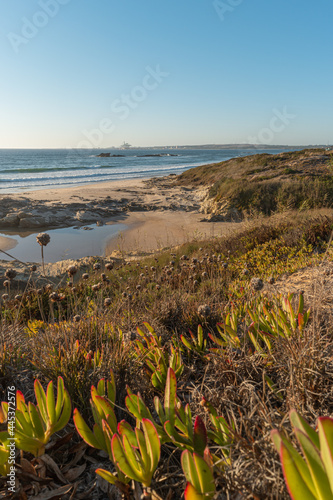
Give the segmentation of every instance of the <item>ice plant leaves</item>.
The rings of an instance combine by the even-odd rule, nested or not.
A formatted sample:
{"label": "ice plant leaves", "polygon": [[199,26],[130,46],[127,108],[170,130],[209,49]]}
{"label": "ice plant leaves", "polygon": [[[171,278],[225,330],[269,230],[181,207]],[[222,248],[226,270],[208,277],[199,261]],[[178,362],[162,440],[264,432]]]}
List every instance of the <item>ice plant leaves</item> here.
{"label": "ice plant leaves", "polygon": [[333,500],[333,419],[328,417],[322,417],[318,419],[318,433],[307,423],[305,419],[294,410],[290,411],[290,419],[299,444],[305,459],[305,461],[300,454],[292,445],[288,439],[276,430],[271,431],[271,436],[276,448],[279,453],[286,484],[290,495],[293,500]]}
{"label": "ice plant leaves", "polygon": [[37,457],[43,454],[45,450],[45,446],[53,434],[64,428],[67,424],[71,415],[71,401],[68,392],[64,387],[64,383],[62,377],[58,377],[57,390],[57,400],[55,401],[53,382],[49,383],[46,393],[37,379],[34,384],[37,405],[36,406],[30,402],[26,404],[23,394],[19,391],[17,391],[16,399],[17,403],[16,414],[15,440],[17,447],[25,451],[30,452]]}
{"label": "ice plant leaves", "polygon": [[[149,419],[143,419],[142,424],[142,430],[137,428],[134,431],[126,426],[118,426],[119,433],[113,435],[111,445],[113,461],[117,468],[121,470],[126,477],[142,483],[145,487],[149,487],[151,483],[152,477],[157,467],[160,456],[160,441],[154,424]],[[109,477],[109,472],[97,468],[96,472],[110,482],[114,480],[113,477]],[[131,435],[129,439],[129,431]]]}
{"label": "ice plant leaves", "polygon": [[187,449],[182,453],[181,460],[182,468],[187,481],[187,486],[185,492],[185,500],[208,500],[213,498],[215,493],[215,487],[212,467],[207,463],[203,457],[196,453],[190,453]]}

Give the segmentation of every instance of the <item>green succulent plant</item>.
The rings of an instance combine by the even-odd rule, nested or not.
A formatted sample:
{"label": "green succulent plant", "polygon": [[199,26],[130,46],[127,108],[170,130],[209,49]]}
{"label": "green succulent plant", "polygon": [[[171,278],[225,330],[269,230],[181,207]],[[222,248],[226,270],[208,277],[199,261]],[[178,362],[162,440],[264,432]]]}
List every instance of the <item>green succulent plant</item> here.
{"label": "green succulent plant", "polygon": [[319,417],[317,423],[318,433],[309,425],[307,421],[294,410],[290,411],[290,419],[299,445],[302,451],[304,457],[296,450],[287,437],[277,430],[271,431],[271,437],[276,448],[279,454],[285,480],[288,491],[293,500],[333,500],[333,418],[327,417]]}
{"label": "green succulent plant", "polygon": [[182,453],[181,460],[182,468],[186,478],[187,482],[185,493],[185,500],[208,500],[213,498],[215,494],[215,487],[212,463],[207,455],[205,458],[195,452],[193,454],[186,450]]}
{"label": "green succulent plant", "polygon": [[68,393],[64,386],[63,378],[58,376],[57,391],[57,398],[55,401],[53,382],[51,381],[48,385],[46,393],[38,380],[35,380],[34,387],[37,405],[30,402],[26,403],[23,394],[17,390],[16,399],[16,403],[15,442],[17,447],[22,450],[31,453],[35,456],[41,456],[45,451],[45,445],[48,443],[51,436],[65,427],[70,419],[71,413],[71,401]]}

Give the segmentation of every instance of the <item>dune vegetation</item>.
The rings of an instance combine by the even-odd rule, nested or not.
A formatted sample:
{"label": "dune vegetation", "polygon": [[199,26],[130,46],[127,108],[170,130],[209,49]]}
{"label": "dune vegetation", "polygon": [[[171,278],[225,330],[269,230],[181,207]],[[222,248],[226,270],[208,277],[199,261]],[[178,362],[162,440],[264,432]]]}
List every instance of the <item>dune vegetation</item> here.
{"label": "dune vegetation", "polygon": [[212,205],[218,207],[222,204],[227,203],[228,207],[236,209],[240,217],[247,213],[251,215],[261,213],[268,215],[293,209],[304,210],[308,209],[331,208],[333,199],[333,152],[320,149],[306,149],[301,151],[286,152],[274,155],[264,154],[235,158],[218,164],[200,166],[186,171],[177,178],[177,184],[197,186],[210,185],[209,197]]}

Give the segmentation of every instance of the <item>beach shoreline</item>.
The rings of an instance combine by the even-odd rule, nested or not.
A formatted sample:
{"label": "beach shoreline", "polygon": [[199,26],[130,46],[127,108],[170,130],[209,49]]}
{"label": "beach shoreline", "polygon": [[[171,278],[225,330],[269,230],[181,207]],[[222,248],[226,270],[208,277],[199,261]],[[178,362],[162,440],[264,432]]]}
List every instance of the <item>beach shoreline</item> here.
{"label": "beach shoreline", "polygon": [[[102,233],[107,233],[110,226],[110,234],[106,241],[103,255],[89,252],[87,243],[85,256],[78,257],[59,254],[59,258],[46,263],[45,267],[46,277],[60,280],[67,266],[74,263],[80,269],[85,269],[89,260],[98,258],[107,259],[130,259],[152,254],[167,248],[172,248],[191,241],[222,236],[240,227],[239,223],[202,221],[204,214],[202,210],[202,204],[206,197],[208,188],[198,189],[174,185],[175,176],[156,178],[107,182],[80,187],[39,190],[33,192],[8,195],[0,195],[0,204],[2,212],[0,220],[0,249],[7,251],[14,259],[5,260],[0,256],[0,276],[10,267],[16,269],[19,278],[24,282],[29,278],[29,267],[33,261],[40,267],[40,250],[34,236],[39,232],[52,232],[55,228],[73,228],[72,234],[76,234],[76,229],[85,234],[87,242],[98,239]],[[27,248],[27,236],[31,236],[33,241],[33,259],[17,257],[20,245],[24,245],[24,256]],[[61,235],[55,232],[57,240],[51,236],[51,242],[45,250],[46,259],[52,248],[52,243],[59,245],[63,240],[65,250],[68,239],[61,240]],[[124,229],[115,234],[112,228],[116,224],[121,224]],[[25,236],[16,249],[15,235]],[[13,220],[15,225],[6,225]],[[92,229],[87,232],[81,229]]]}
{"label": "beach shoreline", "polygon": [[[176,176],[170,176],[105,182],[67,188],[52,188],[8,195],[0,195],[0,233],[6,233],[6,238],[2,237],[0,244],[3,250],[13,248],[16,240],[10,237],[16,234],[26,235],[66,227],[81,228],[90,225],[95,226],[120,223],[126,225],[126,230],[116,237],[111,237],[106,246],[105,254],[130,252],[131,254],[157,251],[166,247],[180,244],[196,237],[211,237],[214,233],[220,234],[222,226],[218,223],[201,222],[204,212],[202,207],[208,191],[207,187],[200,189],[176,185],[175,180]],[[224,226],[230,223],[221,223]]]}
{"label": "beach shoreline", "polygon": [[162,178],[138,179],[116,181],[112,181],[68,188],[52,188],[14,194],[0,194],[0,230],[7,229],[21,231],[63,227],[78,226],[95,223],[102,224],[115,217],[122,219],[126,218],[126,213],[140,211],[153,211],[176,210],[188,212],[200,210],[200,204],[206,193],[207,189],[199,190],[174,185],[174,175]]}

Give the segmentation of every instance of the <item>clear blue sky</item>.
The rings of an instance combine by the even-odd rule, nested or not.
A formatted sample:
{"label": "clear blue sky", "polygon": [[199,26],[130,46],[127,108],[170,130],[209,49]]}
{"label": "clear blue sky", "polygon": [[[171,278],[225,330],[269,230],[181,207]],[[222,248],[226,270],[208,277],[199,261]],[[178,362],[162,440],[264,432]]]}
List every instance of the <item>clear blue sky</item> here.
{"label": "clear blue sky", "polygon": [[124,140],[136,146],[222,143],[320,144],[333,143],[332,55],[333,41],[333,0],[185,0],[11,0],[0,4],[0,46],[1,68],[0,91],[0,148],[119,146]]}

